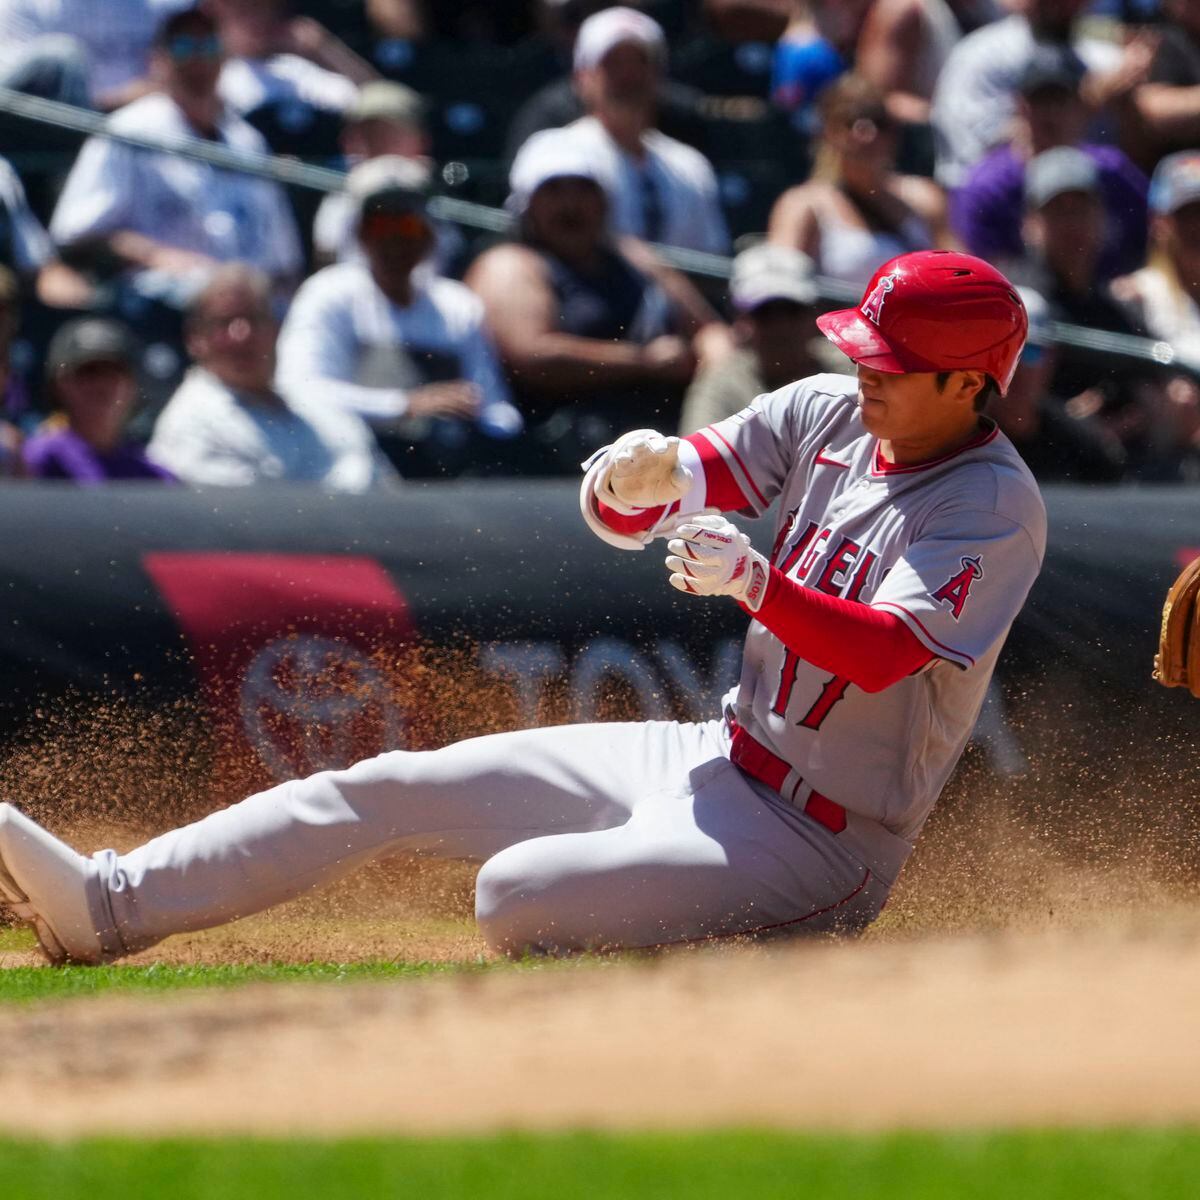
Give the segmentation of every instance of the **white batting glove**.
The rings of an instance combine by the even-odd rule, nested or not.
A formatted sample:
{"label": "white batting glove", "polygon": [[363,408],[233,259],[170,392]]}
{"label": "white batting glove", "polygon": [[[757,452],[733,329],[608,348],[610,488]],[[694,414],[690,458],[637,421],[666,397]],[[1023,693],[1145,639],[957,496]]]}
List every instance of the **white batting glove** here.
{"label": "white batting glove", "polygon": [[669,554],[665,561],[671,573],[669,582],[679,590],[697,595],[730,595],[753,611],[757,612],[765,596],[769,577],[769,564],[766,558],[754,550],[747,535],[722,516],[693,515],[678,524],[667,546]]}
{"label": "white batting glove", "polygon": [[652,430],[637,430],[623,435],[609,447],[593,483],[597,499],[617,511],[628,515],[636,511],[671,504],[686,495],[692,483],[692,472],[678,461],[679,438],[665,436]]}

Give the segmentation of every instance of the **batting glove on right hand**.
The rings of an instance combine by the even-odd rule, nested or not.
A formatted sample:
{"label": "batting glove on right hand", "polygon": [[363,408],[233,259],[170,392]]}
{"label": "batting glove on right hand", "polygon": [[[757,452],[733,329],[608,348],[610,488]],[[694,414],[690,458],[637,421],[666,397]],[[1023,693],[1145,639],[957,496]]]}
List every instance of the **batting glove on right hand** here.
{"label": "batting glove on right hand", "polygon": [[597,499],[619,512],[626,514],[670,504],[683,498],[689,490],[693,479],[692,472],[678,461],[679,438],[672,436],[668,437],[651,430],[637,430],[623,435],[607,449],[605,460],[595,479],[594,488]]}
{"label": "batting glove on right hand", "polygon": [[751,546],[749,537],[723,516],[699,514],[688,517],[677,526],[667,546],[669,554],[665,561],[671,573],[669,581],[673,587],[690,594],[731,596],[756,613],[765,597],[769,575],[769,562]]}

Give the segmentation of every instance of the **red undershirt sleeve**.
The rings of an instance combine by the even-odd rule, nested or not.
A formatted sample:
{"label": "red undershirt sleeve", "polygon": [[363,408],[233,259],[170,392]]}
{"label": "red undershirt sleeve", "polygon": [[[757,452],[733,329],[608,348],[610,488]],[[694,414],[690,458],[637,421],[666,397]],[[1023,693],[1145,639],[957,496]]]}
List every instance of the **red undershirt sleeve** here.
{"label": "red undershirt sleeve", "polygon": [[847,679],[867,693],[881,691],[928,664],[935,656],[916,637],[899,617],[859,602],[842,599],[803,586],[772,566],[764,600],[757,612],[742,608],[780,639],[787,648],[812,665]]}

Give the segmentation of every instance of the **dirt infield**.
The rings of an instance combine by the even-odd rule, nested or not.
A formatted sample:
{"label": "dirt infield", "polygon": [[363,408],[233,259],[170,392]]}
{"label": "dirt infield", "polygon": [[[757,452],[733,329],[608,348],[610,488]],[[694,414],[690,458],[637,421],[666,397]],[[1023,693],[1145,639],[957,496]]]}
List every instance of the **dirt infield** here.
{"label": "dirt infield", "polygon": [[[957,845],[949,825],[908,874],[879,926],[860,941],[678,951],[653,960],[581,962],[433,978],[415,983],[254,987],[232,992],[174,994],[161,999],[119,996],[0,1009],[0,1129],[54,1136],[87,1132],[358,1133],[571,1128],[681,1128],[754,1123],[804,1129],[964,1128],[1019,1124],[1151,1123],[1200,1120],[1200,911],[1191,889],[1138,868],[1067,868],[1001,820],[964,875],[938,865]],[[329,893],[220,931],[172,940],[139,961],[349,960],[380,956],[468,961],[485,952],[469,921],[470,873],[408,864],[377,866]],[[32,955],[9,955],[3,965],[34,961]]]}

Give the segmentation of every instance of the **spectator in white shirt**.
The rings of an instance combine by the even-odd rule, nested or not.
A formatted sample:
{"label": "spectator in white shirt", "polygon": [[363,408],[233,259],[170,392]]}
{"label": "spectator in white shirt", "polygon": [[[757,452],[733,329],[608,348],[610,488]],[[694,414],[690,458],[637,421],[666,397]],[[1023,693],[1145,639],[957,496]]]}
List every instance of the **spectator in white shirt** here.
{"label": "spectator in white shirt", "polygon": [[156,88],[147,71],[153,34],[160,21],[173,12],[191,7],[196,0],[0,0],[0,84],[47,98],[108,111],[129,103]]}
{"label": "spectator in white shirt", "polygon": [[632,235],[643,240],[714,253],[728,252],[729,234],[720,206],[716,177],[710,162],[698,151],[654,128],[656,99],[666,56],[666,41],[662,28],[650,17],[627,7],[605,9],[582,22],[574,48],[575,87],[589,114],[565,127],[581,148],[613,182],[611,225],[615,233]]}
{"label": "spectator in white shirt", "polygon": [[[220,261],[246,261],[266,271],[279,293],[289,292],[301,272],[302,252],[295,220],[285,193],[277,184],[169,154],[145,150],[97,136],[88,140],[68,176],[50,225],[51,235],[61,248],[112,256],[126,269],[140,292],[172,304],[185,305]],[[111,117],[111,130],[167,138],[206,138],[236,150],[265,154],[266,146],[259,134],[225,107],[215,90],[223,57],[213,20],[199,9],[169,16],[157,34],[151,67],[164,90],[136,101]]]}
{"label": "spectator in white shirt", "polygon": [[500,444],[520,433],[523,423],[511,400],[486,329],[481,301],[462,284],[436,275],[425,263],[436,238],[426,209],[431,176],[427,167],[413,160],[384,156],[359,165],[350,175],[347,187],[357,204],[357,232],[366,262],[337,263],[314,274],[298,291],[283,328],[279,350],[281,387],[314,388],[324,401],[356,412],[370,423],[403,475],[454,474],[503,456]]}
{"label": "spectator in white shirt", "polygon": [[270,280],[261,272],[238,263],[220,267],[191,306],[186,323],[187,348],[195,364],[157,419],[147,456],[188,484],[232,486],[279,482],[308,482],[338,491],[361,492],[379,483],[396,481],[395,472],[378,451],[371,431],[357,415],[321,402],[319,388],[280,390],[273,383],[278,326],[272,313]]}

